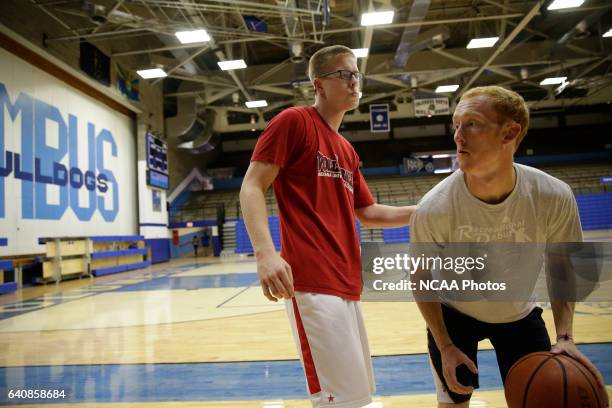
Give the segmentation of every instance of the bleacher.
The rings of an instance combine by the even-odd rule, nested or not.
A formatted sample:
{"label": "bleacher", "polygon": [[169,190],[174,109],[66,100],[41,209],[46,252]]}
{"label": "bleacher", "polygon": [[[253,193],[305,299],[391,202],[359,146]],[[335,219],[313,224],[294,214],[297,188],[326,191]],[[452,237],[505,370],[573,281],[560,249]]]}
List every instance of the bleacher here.
{"label": "bleacher", "polygon": [[428,175],[407,177],[405,176],[398,176],[390,178],[371,178],[366,180],[369,188],[377,201],[382,204],[397,205],[407,205],[416,204],[421,197],[437,184],[449,175],[447,174],[440,174],[436,175]]}
{"label": "bleacher", "polygon": [[408,226],[403,227],[395,228],[387,228],[383,229],[383,241],[386,243],[404,243],[409,242],[410,238],[410,231]]}
{"label": "bleacher", "polygon": [[[367,178],[367,182],[371,192],[379,203],[393,205],[408,205],[417,203],[422,196],[449,174],[438,174],[436,175],[408,176],[398,176],[378,178]],[[176,221],[190,221],[206,219],[216,219],[217,207],[222,206],[225,211],[225,218],[230,220],[240,218],[239,190],[229,190],[227,191],[210,191],[194,193],[178,215],[181,219]],[[566,166],[549,166],[540,168],[544,171],[568,183],[576,195],[606,192],[606,187],[601,184],[601,176],[612,176],[612,163]],[[271,188],[266,194],[266,202],[269,215],[278,215],[278,208]],[[608,191],[612,191],[612,187],[608,187]]]}
{"label": "bleacher", "polygon": [[[253,253],[253,249],[243,219],[239,219],[236,223],[236,246],[235,253]],[[280,249],[280,226],[278,216],[269,216],[268,220],[271,236],[276,249],[278,252]]]}
{"label": "bleacher", "polygon": [[[607,191],[605,187],[601,182],[602,176],[612,176],[612,164],[588,164],[590,165],[543,167],[541,169],[549,174],[566,182],[572,189],[576,195],[581,194],[599,193]],[[612,191],[612,187],[608,187],[608,191]]]}
{"label": "bleacher", "polygon": [[[179,222],[199,220],[216,220],[218,209],[222,208],[225,213],[225,219],[231,220],[239,218],[239,190],[231,190],[229,191],[209,191],[193,193],[188,202],[176,214],[172,216],[172,222]],[[278,215],[278,210],[273,191],[270,189],[266,194],[266,204],[270,215]]]}
{"label": "bleacher", "polygon": [[603,193],[581,194],[576,196],[580,218],[583,230],[587,231],[591,230],[612,229],[612,192]]}

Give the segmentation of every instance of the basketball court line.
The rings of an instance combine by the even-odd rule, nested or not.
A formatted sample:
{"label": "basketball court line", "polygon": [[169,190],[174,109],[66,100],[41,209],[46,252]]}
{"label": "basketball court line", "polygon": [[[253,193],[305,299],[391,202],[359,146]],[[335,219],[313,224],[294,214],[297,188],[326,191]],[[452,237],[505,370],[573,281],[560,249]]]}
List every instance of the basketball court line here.
{"label": "basketball court line", "polygon": [[119,292],[140,291],[196,289],[226,288],[228,287],[247,287],[258,281],[257,273],[234,273],[230,274],[223,274],[192,276],[171,276],[156,278],[139,283],[121,286],[115,290]]}
{"label": "basketball court line", "polygon": [[180,276],[201,276],[213,274],[216,275],[251,272],[256,274],[257,267],[255,262],[251,261],[240,261],[223,261],[219,263],[214,263],[208,264],[204,267],[199,267],[180,273]]}
{"label": "basketball court line", "polygon": [[[248,286],[238,291],[238,292],[222,302],[215,307],[220,308],[225,306],[223,305],[225,305],[244,293],[251,288]],[[244,307],[242,306],[235,306],[238,307]],[[265,305],[260,305],[263,306]]]}
{"label": "basketball court line", "polygon": [[[70,394],[66,401],[77,403],[92,402],[110,403],[117,402],[244,400],[286,399],[301,399],[306,397],[305,393],[303,372],[299,360],[284,360],[280,361],[200,363],[75,365],[0,368],[0,384],[6,385],[7,389],[58,389]],[[409,395],[435,392],[427,354],[374,357],[373,362],[377,384],[377,395]],[[479,351],[478,358],[481,390],[503,389],[494,352],[490,350]],[[612,363],[609,358],[612,353],[612,343],[579,345],[579,349],[597,365],[609,385],[612,381]],[[0,404],[12,403],[5,395],[0,395]],[[34,401],[20,400],[21,403],[36,403],[42,404],[49,401],[38,400]]]}
{"label": "basketball court line", "polygon": [[[255,407],[270,408],[312,408],[311,402],[307,400],[294,400],[272,399],[274,400],[226,401],[180,401],[144,403],[146,402],[114,403],[103,404],[99,403],[69,404],[54,404],[53,408],[251,408]],[[373,403],[364,408],[429,408],[437,406],[435,394],[417,394],[415,395],[389,396],[377,396],[373,397]],[[471,402],[471,408],[507,408],[503,393],[500,389],[491,391],[476,391]],[[39,406],[29,405],[23,405],[23,408],[39,408]],[[608,394],[612,395],[612,387],[608,387]]]}
{"label": "basketball court line", "polygon": [[[240,308],[222,308],[216,307],[236,294],[236,287],[201,289],[118,291],[114,290],[67,302],[59,303],[35,310],[22,313],[16,316],[0,320],[0,333],[100,329],[192,322],[254,313],[247,305]],[[267,300],[253,292],[246,301],[249,304],[267,305]],[[279,310],[283,308],[284,304],[274,304],[273,307]]]}
{"label": "basketball court line", "polygon": [[[142,315],[146,316],[149,312],[145,306],[146,298],[152,296],[163,296],[160,292],[183,290],[203,290],[223,288],[239,288],[238,293],[231,292],[219,299],[217,292],[211,295],[219,301],[213,307],[220,309],[258,283],[257,274],[251,272],[243,273],[201,274],[185,276],[182,273],[202,269],[202,264],[192,264],[179,266],[174,270],[159,271],[137,279],[133,278],[107,282],[96,285],[91,285],[64,293],[55,294],[48,298],[42,297],[0,306],[0,322],[30,313],[35,313],[35,315],[21,318],[19,322],[8,322],[0,323],[0,331],[64,330],[83,329],[65,321],[66,327],[60,327],[56,324],[44,327],[32,323],[38,319],[46,325],[51,321],[55,321],[53,315],[70,315],[70,310],[65,308],[60,312],[48,314],[50,308],[72,303],[70,307],[82,310],[90,308],[85,302],[92,302],[101,306],[95,310],[104,310],[104,301],[114,305],[123,300],[108,295],[119,293],[138,292],[143,300],[139,304],[132,295],[127,302],[132,304],[131,311],[138,308],[143,309]],[[93,322],[91,328],[125,327],[125,325],[156,324],[172,323],[232,316],[252,313],[252,307],[267,308],[278,311],[280,305],[269,302],[262,297],[256,295],[244,304],[228,306],[226,312],[214,313],[187,313],[191,318],[174,320],[154,320],[148,323],[146,319],[122,319],[129,322],[119,326],[107,326]],[[174,292],[169,297],[181,300]],[[210,303],[199,307],[211,307]],[[192,304],[197,309],[198,301]],[[40,317],[43,312],[46,316]],[[210,293],[206,297],[210,299]],[[97,295],[96,299],[90,299]]]}
{"label": "basketball court line", "polygon": [[[135,278],[131,277],[89,285],[64,292],[55,293],[52,295],[45,295],[21,301],[0,305],[0,321],[13,317],[51,307],[83,299],[84,298],[111,292],[126,286],[136,285]],[[146,273],[141,277],[139,282],[157,279],[161,279],[168,276],[177,274],[210,264],[188,264],[178,266],[174,268],[151,272]],[[35,303],[39,303],[38,307],[32,307]]]}

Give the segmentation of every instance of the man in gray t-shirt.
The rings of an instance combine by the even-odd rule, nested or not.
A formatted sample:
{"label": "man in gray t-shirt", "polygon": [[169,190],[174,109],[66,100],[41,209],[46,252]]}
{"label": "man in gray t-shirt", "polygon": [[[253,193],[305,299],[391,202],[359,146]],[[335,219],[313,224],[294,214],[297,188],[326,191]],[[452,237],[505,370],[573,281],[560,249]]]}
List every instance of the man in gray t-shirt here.
{"label": "man in gray t-shirt", "polygon": [[[572,192],[567,184],[536,169],[514,163],[513,156],[528,128],[529,118],[528,108],[520,95],[498,86],[474,88],[463,94],[453,116],[459,170],[441,182],[423,197],[411,219],[411,243],[507,242],[543,244],[582,241],[582,233],[576,203]],[[468,407],[473,388],[478,387],[476,356],[478,341],[488,337],[495,349],[503,381],[511,365],[523,356],[532,352],[551,350],[551,343],[541,313],[532,300],[505,302],[468,302],[445,300],[441,302],[418,301],[418,306],[428,326],[428,343],[433,375],[437,390],[439,407]],[[603,378],[597,369],[574,345],[572,328],[574,304],[567,302],[551,302],[558,341],[551,351],[569,354],[583,363],[595,374],[603,388]],[[539,273],[538,265],[534,264],[534,275]]]}

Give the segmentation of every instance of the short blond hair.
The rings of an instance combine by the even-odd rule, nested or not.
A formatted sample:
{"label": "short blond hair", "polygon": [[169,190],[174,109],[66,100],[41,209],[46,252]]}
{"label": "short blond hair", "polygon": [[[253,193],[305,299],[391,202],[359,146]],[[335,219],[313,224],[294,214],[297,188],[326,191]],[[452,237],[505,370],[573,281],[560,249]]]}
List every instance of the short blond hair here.
{"label": "short blond hair", "polygon": [[331,46],[325,47],[317,51],[310,57],[308,69],[308,75],[310,80],[312,81],[321,74],[327,73],[329,69],[327,65],[334,57],[341,55],[350,55],[355,56],[351,49],[342,45],[335,45]]}
{"label": "short blond hair", "polygon": [[492,106],[501,118],[504,123],[507,120],[511,120],[521,125],[521,132],[517,138],[516,149],[527,134],[529,123],[529,110],[522,96],[515,92],[499,86],[483,86],[470,89],[461,96],[460,101],[482,95],[487,96],[493,100]]}

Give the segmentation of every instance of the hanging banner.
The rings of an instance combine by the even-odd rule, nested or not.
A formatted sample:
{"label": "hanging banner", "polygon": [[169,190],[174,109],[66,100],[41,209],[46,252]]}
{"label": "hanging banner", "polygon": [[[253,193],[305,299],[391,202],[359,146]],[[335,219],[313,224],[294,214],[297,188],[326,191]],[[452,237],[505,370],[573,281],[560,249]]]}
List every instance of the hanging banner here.
{"label": "hanging banner", "polygon": [[415,99],[414,101],[415,117],[429,117],[439,115],[450,115],[450,109],[449,102],[448,98],[430,98],[426,99]]}
{"label": "hanging banner", "polygon": [[389,109],[389,104],[369,104],[370,112],[370,118],[371,132],[390,132]]}

